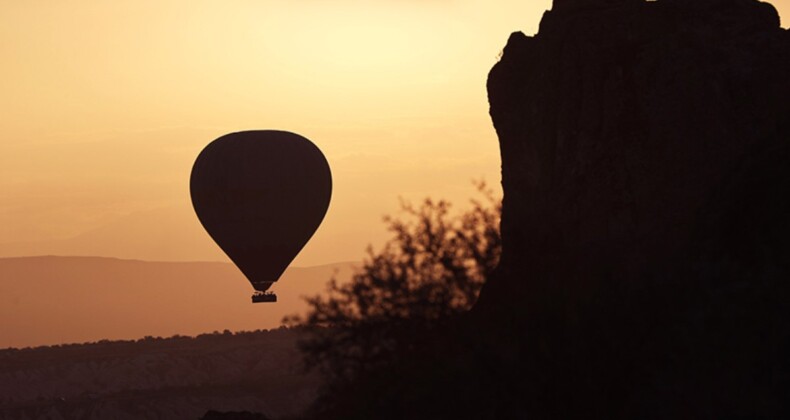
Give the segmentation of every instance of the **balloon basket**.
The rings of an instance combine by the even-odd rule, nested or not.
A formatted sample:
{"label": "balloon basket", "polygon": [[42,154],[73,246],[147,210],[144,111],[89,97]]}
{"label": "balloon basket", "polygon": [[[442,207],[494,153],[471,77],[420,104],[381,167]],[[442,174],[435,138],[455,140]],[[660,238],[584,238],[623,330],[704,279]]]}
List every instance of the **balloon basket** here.
{"label": "balloon basket", "polygon": [[271,292],[255,292],[251,298],[253,303],[272,303],[277,301],[277,295]]}

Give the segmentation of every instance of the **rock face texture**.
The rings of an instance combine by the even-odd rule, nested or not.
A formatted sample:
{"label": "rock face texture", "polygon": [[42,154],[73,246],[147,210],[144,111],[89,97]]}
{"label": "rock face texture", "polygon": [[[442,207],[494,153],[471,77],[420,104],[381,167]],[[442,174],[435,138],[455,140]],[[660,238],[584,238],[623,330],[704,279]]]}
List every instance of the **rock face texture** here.
{"label": "rock face texture", "polygon": [[490,113],[500,140],[504,196],[502,225],[503,255],[499,272],[485,287],[472,315],[484,325],[503,326],[489,339],[496,380],[521,384],[511,388],[518,414],[666,417],[714,417],[722,415],[788,416],[790,333],[790,31],[781,29],[778,14],[771,5],[754,0],[556,0],[533,38],[514,32],[488,79]]}

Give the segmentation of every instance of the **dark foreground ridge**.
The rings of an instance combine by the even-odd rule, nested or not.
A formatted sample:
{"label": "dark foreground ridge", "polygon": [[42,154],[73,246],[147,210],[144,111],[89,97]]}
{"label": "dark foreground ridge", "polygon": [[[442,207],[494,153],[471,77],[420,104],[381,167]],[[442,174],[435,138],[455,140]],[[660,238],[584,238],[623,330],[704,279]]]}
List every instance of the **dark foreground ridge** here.
{"label": "dark foreground ridge", "polygon": [[203,334],[197,337],[146,338],[134,341],[107,341],[33,348],[0,350],[0,419],[47,418],[89,419],[150,418],[199,419],[239,418],[243,419],[290,418],[301,414],[315,398],[319,384],[317,375],[305,375],[295,345],[300,331],[295,329],[278,329],[266,331]]}
{"label": "dark foreground ridge", "polygon": [[500,140],[503,162],[503,254],[499,272],[485,287],[474,315],[486,329],[501,326],[491,341],[508,350],[491,349],[497,378],[513,385],[507,392],[519,414],[655,417],[787,416],[790,297],[790,82],[790,32],[781,29],[778,14],[771,5],[753,0],[555,0],[553,10],[545,14],[536,37],[513,33],[488,82],[491,115]]}

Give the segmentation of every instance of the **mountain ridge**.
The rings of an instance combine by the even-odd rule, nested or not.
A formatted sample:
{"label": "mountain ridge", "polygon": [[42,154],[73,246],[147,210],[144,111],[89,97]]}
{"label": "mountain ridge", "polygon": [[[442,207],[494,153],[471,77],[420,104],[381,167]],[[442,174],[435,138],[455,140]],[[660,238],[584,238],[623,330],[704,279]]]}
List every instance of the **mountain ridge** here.
{"label": "mountain ridge", "polygon": [[307,310],[303,297],[322,293],[328,280],[334,276],[341,282],[351,277],[355,263],[341,263],[310,267],[290,267],[272,289],[278,296],[278,302],[271,304],[252,304],[249,299],[253,289],[241,272],[232,263],[210,262],[157,262],[100,257],[33,256],[27,257],[0,258],[0,320],[0,348],[102,340],[133,339],[146,336],[195,335],[212,331],[233,330],[254,330],[280,327],[283,317]]}
{"label": "mountain ridge", "polygon": [[[0,257],[0,264],[4,261],[21,260],[48,259],[72,259],[93,260],[100,261],[104,260],[122,262],[132,262],[162,264],[225,264],[235,266],[234,262],[228,261],[218,261],[190,260],[181,261],[159,260],[152,260],[105,256],[64,255],[50,254],[43,254],[41,255],[32,255],[20,256]],[[310,265],[289,267],[288,270],[294,270],[313,269],[339,266],[360,264],[360,261],[338,261],[338,262]]]}

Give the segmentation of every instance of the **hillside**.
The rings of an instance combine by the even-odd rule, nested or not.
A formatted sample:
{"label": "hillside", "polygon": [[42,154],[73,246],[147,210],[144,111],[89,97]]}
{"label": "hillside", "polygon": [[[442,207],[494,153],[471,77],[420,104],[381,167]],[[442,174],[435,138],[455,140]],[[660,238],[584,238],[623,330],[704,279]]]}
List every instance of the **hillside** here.
{"label": "hillside", "polygon": [[305,409],[315,397],[318,383],[317,377],[303,374],[294,345],[299,333],[295,330],[280,329],[242,333],[207,334],[198,337],[150,338],[134,341],[103,341],[98,343],[0,351],[0,419],[41,418],[83,418],[87,419],[126,418],[199,418],[209,410],[230,411],[252,411],[265,414],[269,418],[292,417]]}
{"label": "hillside", "polygon": [[234,331],[275,328],[280,325],[283,316],[302,311],[306,308],[301,296],[321,293],[328,279],[336,273],[341,280],[350,276],[352,264],[346,263],[314,267],[288,269],[273,289],[279,296],[276,304],[250,304],[252,288],[240,272],[231,263],[187,263],[153,262],[84,257],[28,257],[0,259],[0,348],[86,342],[101,340],[135,339],[147,336],[193,335],[226,329]]}

